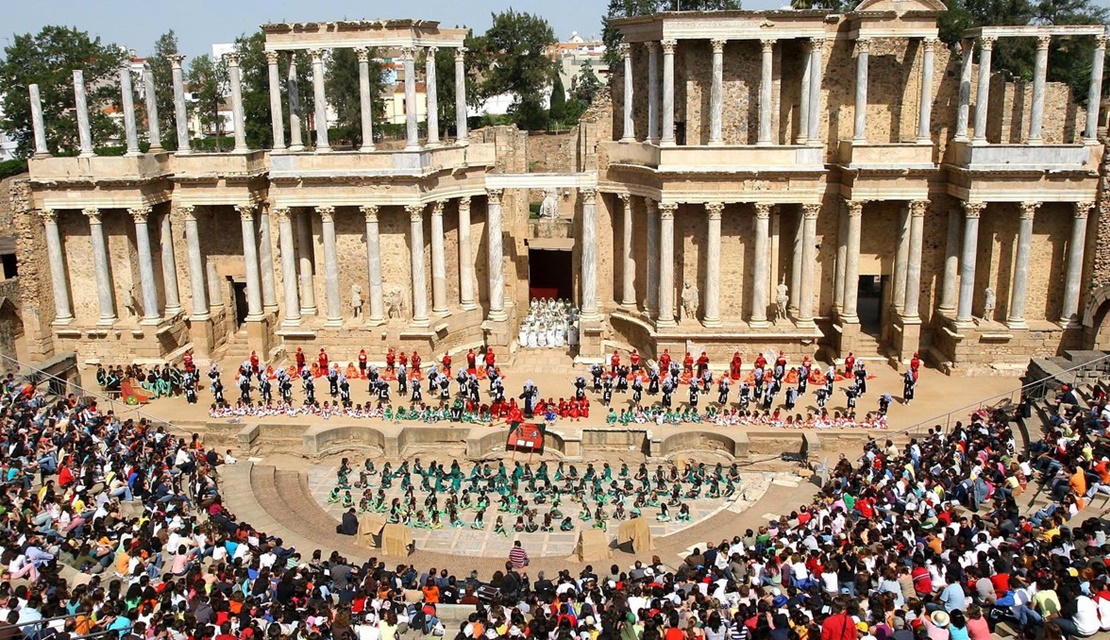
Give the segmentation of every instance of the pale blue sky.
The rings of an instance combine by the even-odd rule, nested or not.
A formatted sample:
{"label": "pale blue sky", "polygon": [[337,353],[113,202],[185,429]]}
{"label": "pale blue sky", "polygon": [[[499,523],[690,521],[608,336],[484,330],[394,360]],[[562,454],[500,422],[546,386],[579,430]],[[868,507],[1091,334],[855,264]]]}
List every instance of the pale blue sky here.
{"label": "pale blue sky", "polygon": [[[561,40],[576,30],[584,36],[600,34],[600,20],[608,4],[607,0],[521,0],[514,2],[503,0],[139,0],[3,0],[4,12],[0,28],[0,47],[9,45],[11,35],[37,31],[47,24],[74,26],[135,50],[141,55],[149,53],[156,38],[170,28],[176,30],[182,52],[190,56],[209,52],[211,43],[229,42],[241,33],[253,31],[262,23],[288,21],[327,21],[341,19],[414,18],[437,20],[447,26],[468,26],[480,32],[489,26],[491,13],[510,7],[545,16]],[[745,9],[780,7],[784,0],[745,0]]]}

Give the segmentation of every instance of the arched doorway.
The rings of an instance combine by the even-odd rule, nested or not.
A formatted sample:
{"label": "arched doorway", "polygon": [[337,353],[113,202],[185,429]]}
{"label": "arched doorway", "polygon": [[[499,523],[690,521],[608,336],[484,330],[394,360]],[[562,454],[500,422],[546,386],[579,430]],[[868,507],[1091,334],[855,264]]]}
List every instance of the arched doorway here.
{"label": "arched doorway", "polygon": [[1084,332],[1084,346],[1091,349],[1104,350],[1110,350],[1110,286],[1103,286],[1092,293],[1083,312],[1082,321]]}

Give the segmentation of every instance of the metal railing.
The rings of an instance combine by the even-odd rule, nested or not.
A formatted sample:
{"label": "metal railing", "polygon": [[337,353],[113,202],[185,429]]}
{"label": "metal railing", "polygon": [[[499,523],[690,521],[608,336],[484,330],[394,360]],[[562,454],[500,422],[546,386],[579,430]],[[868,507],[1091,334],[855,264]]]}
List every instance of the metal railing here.
{"label": "metal railing", "polygon": [[[12,624],[4,623],[0,623],[0,628],[9,627],[13,627],[19,629],[24,629],[32,626],[34,634],[39,633],[45,629],[54,627],[51,623],[77,618],[79,614],[62,614],[64,615]],[[81,640],[100,637],[109,634],[115,634],[120,635],[131,630],[132,625],[115,629],[105,629],[82,635],[72,635],[71,640]],[[32,635],[24,631],[24,637],[32,637]]]}

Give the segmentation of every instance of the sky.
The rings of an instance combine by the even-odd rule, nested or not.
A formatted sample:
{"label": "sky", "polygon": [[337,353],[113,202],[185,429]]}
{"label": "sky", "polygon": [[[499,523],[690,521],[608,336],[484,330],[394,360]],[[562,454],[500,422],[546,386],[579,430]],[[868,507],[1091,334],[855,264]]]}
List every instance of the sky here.
{"label": "sky", "polygon": [[[491,14],[511,7],[518,11],[540,14],[548,20],[560,40],[565,40],[574,30],[584,37],[600,36],[600,20],[608,4],[608,0],[519,0],[513,4],[505,0],[141,0],[134,2],[116,0],[3,0],[4,12],[0,34],[0,48],[10,44],[12,34],[35,33],[48,24],[76,27],[102,39],[134,49],[140,56],[150,53],[158,36],[172,28],[178,35],[180,51],[190,57],[210,52],[211,44],[230,42],[241,33],[252,32],[263,23],[398,18],[437,20],[444,26],[466,26],[482,33],[491,23]],[[784,0],[744,0],[744,9],[762,9],[782,6]]]}

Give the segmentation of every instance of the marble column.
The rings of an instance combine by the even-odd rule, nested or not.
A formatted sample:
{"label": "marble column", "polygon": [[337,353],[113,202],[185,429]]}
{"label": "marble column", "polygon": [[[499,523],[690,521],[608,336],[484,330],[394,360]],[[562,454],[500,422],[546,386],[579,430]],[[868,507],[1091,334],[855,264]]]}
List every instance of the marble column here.
{"label": "marble column", "polygon": [[755,210],[753,272],[752,293],[752,309],[749,324],[752,328],[761,328],[768,326],[767,317],[769,282],[770,278],[769,269],[769,241],[770,213],[773,205],[766,203],[755,203]]}
{"label": "marble column", "polygon": [[957,286],[959,273],[960,253],[961,218],[959,212],[953,209],[948,212],[947,235],[941,289],[938,310],[941,314],[947,317],[954,317],[957,303]]}
{"label": "marble column", "polygon": [[675,142],[674,120],[675,102],[674,54],[677,40],[663,40],[661,44],[663,53],[663,102],[662,125],[660,144],[664,146],[673,146]]}
{"label": "marble column", "polygon": [[178,283],[178,273],[175,256],[172,223],[168,212],[161,216],[160,230],[161,263],[165,297],[165,314],[167,318],[172,318],[182,312]]}
{"label": "marble column", "polygon": [[722,122],[723,100],[723,52],[726,41],[722,39],[712,39],[710,43],[712,48],[709,132],[709,145],[723,145]]}
{"label": "marble column", "polygon": [[648,101],[647,110],[648,114],[647,133],[647,141],[653,143],[659,142],[659,43],[654,41],[649,41],[644,43],[648,53]]}
{"label": "marble column", "polygon": [[50,209],[41,209],[40,213],[44,226],[50,269],[55,311],[54,325],[66,325],[72,323],[74,319],[70,304],[68,278],[65,266],[63,248],[57,223],[57,212]]}
{"label": "marble column", "polygon": [[1105,56],[1108,38],[1104,35],[1096,38],[1096,46],[1094,50],[1091,70],[1087,104],[1086,123],[1084,134],[1084,139],[1089,142],[1097,141],[1097,132]]}
{"label": "marble column", "polygon": [[314,260],[313,233],[311,215],[310,210],[306,210],[297,218],[297,249],[300,272],[300,279],[301,315],[317,315],[314,287]]}
{"label": "marble column", "polygon": [[194,205],[181,205],[177,208],[182,212],[184,220],[186,245],[189,266],[190,286],[190,294],[192,302],[192,312],[189,318],[193,321],[205,321],[210,318],[210,314],[207,297],[207,288],[205,274],[205,267],[201,252],[198,226]]}
{"label": "marble column", "polygon": [[846,203],[842,202],[839,208],[839,216],[837,234],[834,280],[834,310],[839,314],[843,313],[845,281],[845,264],[847,256],[847,243],[848,211]]}
{"label": "marble column", "polygon": [[158,324],[161,318],[158,309],[158,304],[148,223],[151,208],[146,206],[127,209],[133,219],[135,228],[136,252],[138,260],[140,287],[142,298],[143,316],[141,324]]}
{"label": "marble column", "polygon": [[646,307],[649,315],[654,315],[658,308],[659,280],[659,265],[656,258],[659,254],[659,211],[657,202],[649,197],[645,197],[644,201],[646,212],[647,259],[646,264],[647,275],[646,280],[647,293],[646,298]]}
{"label": "marble column", "polygon": [[823,66],[822,62],[824,39],[820,38],[813,38],[810,86],[808,138],[808,145],[821,145],[821,130]]}
{"label": "marble column", "polygon": [[427,294],[426,275],[424,266],[423,205],[411,205],[404,207],[410,218],[410,250],[412,283],[413,311],[412,325],[419,327],[427,327],[430,323],[427,305]]}
{"label": "marble column", "polygon": [[171,66],[175,113],[175,121],[177,137],[177,146],[176,155],[188,155],[191,151],[191,144],[189,131],[187,111],[184,93],[183,62],[186,56],[178,54],[169,55]]}
{"label": "marble column", "polygon": [[708,327],[720,327],[722,323],[720,317],[721,244],[721,225],[724,203],[707,203],[705,207],[708,221],[707,236],[707,247],[705,293],[703,316],[703,326]]}
{"label": "marble column", "polygon": [[[801,291],[799,303],[799,313],[798,320],[802,325],[813,324],[815,301],[816,232],[816,223],[821,204],[805,204],[803,208],[803,233]],[[819,68],[819,64],[814,68]]]}
{"label": "marble column", "polygon": [[440,316],[448,316],[446,270],[443,215],[444,201],[437,201],[432,204],[431,213],[431,260],[432,282],[432,312]]}
{"label": "marble column", "polygon": [[355,52],[358,60],[360,107],[361,139],[360,151],[365,152],[373,151],[375,147],[373,140],[373,98],[371,94],[369,71],[369,51],[367,47],[356,47]]}
{"label": "marble column", "polygon": [[266,312],[276,313],[279,308],[277,299],[270,225],[270,216],[268,206],[264,205],[259,209],[259,240],[260,272],[263,306]]}
{"label": "marble column", "polygon": [[244,110],[242,98],[241,73],[239,64],[241,56],[237,53],[228,53],[223,56],[227,62],[230,84],[233,117],[234,137],[235,143],[233,152],[242,153],[249,151],[246,141]]}
{"label": "marble column", "polygon": [[[504,306],[504,269],[502,215],[502,189],[487,189],[487,244],[489,288],[489,301],[488,320],[502,321],[508,318]],[[583,256],[587,250],[587,245],[596,245],[596,235],[592,235],[588,240],[584,222],[583,236]],[[593,196],[591,191],[590,202],[590,209],[593,209]],[[596,270],[595,272],[594,292],[596,296]],[[586,306],[584,302],[582,315],[586,315]],[[591,225],[591,234],[597,234],[592,228],[596,225]],[[584,220],[586,210],[584,205]]]}
{"label": "marble column", "polygon": [[31,84],[28,86],[29,92],[29,97],[35,145],[35,157],[46,157],[50,155],[49,148],[46,140],[40,93],[38,84]]}
{"label": "marble column", "polygon": [[618,194],[622,214],[621,243],[622,283],[621,305],[627,308],[634,308],[636,304],[635,283],[634,284],[635,264],[633,258],[633,214],[631,204],[631,196],[627,194]]}
{"label": "marble column", "polygon": [[898,313],[903,313],[905,302],[909,254],[910,224],[909,206],[901,206],[899,212],[896,240],[896,247],[893,274],[892,299],[892,305]]}
{"label": "marble column", "polygon": [[674,218],[678,205],[674,203],[658,203],[660,219],[659,284],[657,327],[675,327],[674,252]]}
{"label": "marble column", "polygon": [[133,85],[131,74],[130,60],[129,56],[119,69],[119,76],[121,95],[121,104],[123,115],[126,146],[126,155],[131,156],[139,155],[141,153],[139,145],[135,114]]}
{"label": "marble column", "polygon": [[455,51],[455,101],[457,138],[456,143],[462,145],[468,144],[467,101],[466,84],[465,55],[467,49],[459,46]]}
{"label": "marble column", "polygon": [[301,324],[300,302],[298,292],[296,253],[290,208],[285,207],[274,208],[274,214],[278,221],[279,235],[279,248],[281,256],[284,294],[284,318],[282,324],[287,327],[295,327]]}
{"label": "marble column", "polygon": [[258,250],[254,227],[254,216],[256,205],[236,205],[235,207],[241,218],[241,227],[243,246],[243,257],[245,265],[246,283],[246,293],[248,308],[247,321],[260,321],[264,317],[262,304],[260,280]]}
{"label": "marble column", "polygon": [[923,54],[921,87],[919,101],[918,125],[917,142],[921,144],[928,144],[932,142],[931,131],[931,114],[933,98],[932,85],[934,70],[934,64],[936,39],[927,38],[922,41]]}
{"label": "marble column", "polygon": [[427,147],[439,146],[440,142],[439,137],[437,82],[435,60],[438,50],[437,46],[431,46],[426,49],[425,59],[427,126]]}
{"label": "marble column", "polygon": [[289,151],[294,152],[305,151],[302,139],[302,128],[299,93],[299,86],[296,62],[296,51],[290,51],[288,55],[288,66],[286,86],[287,90],[287,101],[289,114],[290,136],[290,142]]}
{"label": "marble column", "polygon": [[922,253],[924,226],[924,219],[928,206],[928,201],[922,200],[910,201],[909,208],[909,220],[910,226],[908,250],[908,259],[906,271],[906,290],[902,316],[903,322],[920,322],[920,314],[919,310],[922,268]]}
{"label": "marble column", "polygon": [[807,41],[802,44],[803,52],[801,86],[799,100],[798,123],[798,132],[795,143],[799,145],[807,144],[809,135],[809,119],[812,73],[812,59],[813,41]]}
{"label": "marble column", "polygon": [[323,57],[323,51],[319,49],[311,49],[309,52],[311,57],[314,99],[314,127],[316,135],[315,149],[316,153],[325,153],[331,151],[328,134],[327,113],[327,101],[325,89],[325,75]]}
{"label": "marble column", "polygon": [[225,306],[225,295],[224,279],[217,271],[215,261],[209,260],[205,264],[206,276],[208,291],[208,297],[211,309],[223,309]]}
{"label": "marble column", "polygon": [[1087,217],[1093,204],[1089,202],[1079,202],[1074,204],[1074,213],[1071,237],[1068,244],[1068,254],[1065,281],[1065,289],[1060,322],[1063,327],[1074,327],[1079,325],[1078,313],[1079,309],[1080,295],[1083,284],[1082,280],[1087,228]]}
{"label": "marble column", "polygon": [[163,152],[155,84],[153,73],[148,63],[143,64],[142,75],[144,86],[145,105],[147,115],[149,152]]}
{"label": "marble column", "polygon": [[847,219],[847,228],[844,279],[844,297],[841,321],[848,324],[858,324],[858,293],[860,248],[862,221],[862,211],[865,201],[861,200],[847,200],[845,204]]}
{"label": "marble column", "polygon": [[853,143],[866,143],[866,120],[868,85],[868,74],[870,39],[866,38],[858,38],[855,43],[857,55],[855,90],[854,132]]}
{"label": "marble column", "polygon": [[99,325],[113,325],[117,319],[115,307],[114,289],[112,284],[110,264],[100,211],[95,208],[87,208],[82,211],[88,218],[90,229],[90,235],[99,308]]}
{"label": "marble column", "polygon": [[280,53],[276,51],[265,51],[267,63],[269,90],[269,99],[273,142],[272,149],[277,150],[284,150],[285,146],[280,79],[278,62]]}
{"label": "marble column", "polygon": [[987,204],[983,202],[963,202],[965,216],[964,233],[960,263],[960,280],[957,322],[966,323],[971,321],[972,317],[975,288],[975,276],[978,240],[979,216]]}
{"label": "marble column", "polygon": [[471,241],[471,200],[470,196],[459,197],[458,208],[458,243],[460,307],[464,310],[472,310],[477,308],[475,292],[475,267],[473,257]]}
{"label": "marble column", "polygon": [[759,131],[757,144],[761,146],[768,146],[773,143],[772,126],[772,112],[773,68],[775,39],[761,39],[761,70],[759,108]]}
{"label": "marble column", "polygon": [[321,220],[321,236],[324,256],[325,276],[325,293],[326,313],[325,326],[337,327],[343,325],[342,302],[339,284],[338,257],[334,217],[335,213],[335,208],[331,206],[316,206],[316,210]]}
{"label": "marble column", "polygon": [[954,140],[964,142],[968,140],[970,101],[973,66],[973,54],[975,41],[971,39],[963,39],[960,44],[962,49],[961,70],[958,97],[958,106],[956,128]]}
{"label": "marble column", "polygon": [[1036,50],[1033,77],[1032,100],[1027,144],[1038,145],[1043,144],[1042,130],[1044,113],[1045,93],[1049,48],[1052,36],[1046,35],[1036,37]]}
{"label": "marble column", "polygon": [[379,225],[379,205],[364,205],[359,207],[365,218],[365,241],[367,249],[367,265],[369,304],[369,311],[367,321],[368,325],[379,325],[385,323],[385,312]]}
{"label": "marble column", "polygon": [[[974,121],[974,136],[972,142],[977,143],[986,143],[986,127],[988,114],[992,51],[995,41],[994,37],[984,37],[979,40],[980,48],[976,103]],[[962,304],[960,313],[963,314]]]}
{"label": "marble column", "polygon": [[90,157],[95,155],[93,147],[86,92],[82,70],[74,70],[73,75],[76,117],[78,126],[80,157]]}
{"label": "marble column", "polygon": [[406,140],[406,150],[420,150],[418,124],[415,61],[415,47],[402,47],[401,52],[401,59],[403,63],[405,94]]}
{"label": "marble column", "polygon": [[621,142],[635,142],[633,111],[633,69],[631,51],[631,45],[624,41],[618,46],[623,63],[623,125]]}
{"label": "marble column", "polygon": [[801,288],[803,251],[802,249],[804,237],[804,213],[800,210],[796,217],[796,222],[792,245],[790,283],[788,294],[789,298],[788,305],[788,311],[791,316],[797,318],[799,314]]}
{"label": "marble column", "polygon": [[583,188],[578,191],[582,201],[582,223],[581,236],[582,240],[581,257],[581,280],[582,318],[589,320],[597,320],[599,316],[599,307],[597,269],[598,248],[597,243],[597,226],[596,203],[597,191],[593,188]]}
{"label": "marble column", "polygon": [[1037,202],[1023,202],[1020,206],[1020,211],[1017,249],[1014,259],[1015,270],[1011,285],[1009,311],[1006,322],[1007,326],[1011,328],[1023,328],[1028,327],[1024,318],[1027,300],[1028,275],[1032,240],[1034,216],[1041,203]]}

